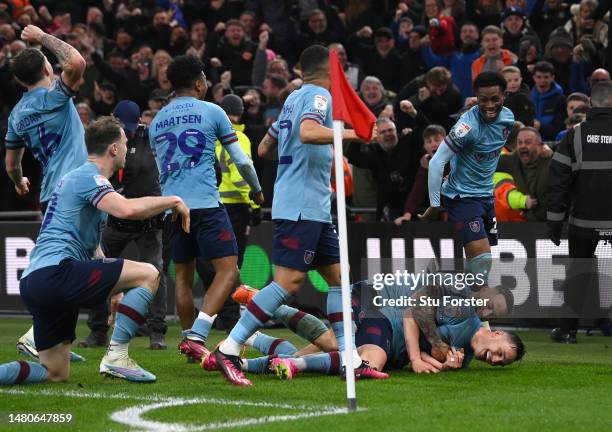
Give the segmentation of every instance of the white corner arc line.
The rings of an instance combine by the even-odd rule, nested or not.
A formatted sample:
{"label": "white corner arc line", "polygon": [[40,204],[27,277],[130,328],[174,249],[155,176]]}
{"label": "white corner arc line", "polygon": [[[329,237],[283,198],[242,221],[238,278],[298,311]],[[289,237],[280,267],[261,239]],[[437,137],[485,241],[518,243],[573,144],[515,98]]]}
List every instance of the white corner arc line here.
{"label": "white corner arc line", "polygon": [[[281,421],[290,421],[313,417],[347,414],[347,409],[342,407],[325,407],[313,405],[293,405],[284,403],[260,402],[205,397],[185,399],[154,394],[150,395],[133,395],[122,393],[105,393],[70,391],[57,391],[49,389],[42,389],[34,391],[10,388],[8,389],[0,389],[0,394],[34,396],[56,396],[93,399],[135,400],[147,403],[116,411],[111,414],[110,418],[115,421],[142,430],[178,432],[195,432],[264,424]],[[218,405],[250,406],[254,407],[283,409],[300,411],[294,414],[274,415],[225,421],[223,423],[193,424],[167,423],[159,422],[143,419],[142,415],[153,410],[164,408],[199,403],[206,403]],[[358,411],[365,411],[365,408],[359,408]]]}
{"label": "white corner arc line", "polygon": [[195,424],[167,423],[143,419],[142,415],[157,409],[208,402],[207,398],[197,398],[195,399],[179,399],[163,402],[139,405],[115,412],[111,414],[111,419],[116,422],[124,424],[137,429],[158,432],[196,432],[248,426],[264,424],[281,421],[292,421],[306,418],[332,415],[347,414],[346,408],[335,408],[284,415],[275,415],[250,418],[203,424]]}

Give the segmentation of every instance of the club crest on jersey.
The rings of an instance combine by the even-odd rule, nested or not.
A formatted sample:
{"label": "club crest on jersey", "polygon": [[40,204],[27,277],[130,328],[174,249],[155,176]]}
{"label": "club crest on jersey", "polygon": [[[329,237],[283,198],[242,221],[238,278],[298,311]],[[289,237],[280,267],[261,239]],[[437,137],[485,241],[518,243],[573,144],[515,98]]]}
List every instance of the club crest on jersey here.
{"label": "club crest on jersey", "polygon": [[327,109],[328,105],[328,101],[326,97],[321,95],[315,95],[314,100],[314,109],[318,111],[325,112]]}
{"label": "club crest on jersey", "polygon": [[503,128],[502,133],[504,140],[508,140],[507,139],[510,133],[510,129],[508,127],[504,127],[506,128]]}
{"label": "club crest on jersey", "polygon": [[476,233],[480,231],[480,222],[478,221],[473,221],[469,222],[469,227],[472,232]]}
{"label": "club crest on jersey", "polygon": [[454,138],[460,138],[464,137],[469,133],[472,128],[467,123],[463,122],[461,122],[456,125],[451,131],[451,137]]}
{"label": "club crest on jersey", "polygon": [[315,252],[314,251],[306,250],[304,254],[304,263],[310,265],[313,261],[315,256]]}
{"label": "club crest on jersey", "polygon": [[109,182],[107,178],[101,175],[94,175],[93,178],[95,182],[98,186],[102,186],[109,185]]}

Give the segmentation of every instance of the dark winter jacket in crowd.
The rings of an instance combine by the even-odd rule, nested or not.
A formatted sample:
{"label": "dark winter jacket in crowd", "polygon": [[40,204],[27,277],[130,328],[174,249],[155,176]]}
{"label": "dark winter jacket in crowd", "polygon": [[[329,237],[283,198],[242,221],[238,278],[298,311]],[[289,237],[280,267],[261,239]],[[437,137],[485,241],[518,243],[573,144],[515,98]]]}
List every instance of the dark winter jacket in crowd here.
{"label": "dark winter jacket in crowd", "polygon": [[531,97],[535,106],[535,118],[541,123],[540,132],[544,141],[553,141],[558,133],[565,128],[564,122],[566,115],[566,99],[563,93],[563,89],[554,81],[551,87],[548,91],[542,93],[538,92],[535,86],[531,91]]}
{"label": "dark winter jacket in crowd", "polygon": [[436,66],[443,66],[450,70],[454,83],[459,89],[461,93],[462,101],[473,95],[472,84],[472,63],[481,56],[478,44],[469,46],[464,46],[461,51],[456,51],[447,56],[439,56],[434,54],[430,47],[426,47],[421,50],[422,55],[428,68],[432,68]]}
{"label": "dark winter jacket in crowd", "polygon": [[533,121],[535,117],[535,106],[531,98],[529,89],[526,84],[523,83],[520,89],[516,92],[506,92],[504,105],[512,111],[515,117],[515,120],[522,122],[525,126],[533,126]]}

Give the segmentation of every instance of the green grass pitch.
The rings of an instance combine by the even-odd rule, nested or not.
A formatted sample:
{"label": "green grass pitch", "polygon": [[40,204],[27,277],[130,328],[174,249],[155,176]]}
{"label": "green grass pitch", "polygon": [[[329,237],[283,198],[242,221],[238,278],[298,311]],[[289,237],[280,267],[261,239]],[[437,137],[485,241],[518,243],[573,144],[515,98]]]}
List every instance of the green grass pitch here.
{"label": "green grass pitch", "polygon": [[[278,381],[275,376],[250,376],[255,386],[251,388],[236,388],[223,381],[220,374],[205,372],[195,364],[187,364],[175,349],[179,332],[175,324],[168,331],[168,351],[147,350],[148,338],[137,338],[132,344],[130,353],[141,365],[157,375],[157,383],[144,385],[99,377],[98,366],[105,349],[76,349],[87,358],[87,363],[73,364],[70,381],[64,384],[0,387],[0,431],[51,430],[113,431],[135,430],[184,431],[229,429],[233,430],[314,431],[481,431],[612,431],[612,338],[580,336],[578,345],[569,346],[550,343],[546,332],[522,333],[528,352],[521,364],[496,369],[475,361],[469,370],[431,375],[416,375],[406,371],[392,371],[388,381],[365,381],[356,383],[360,412],[347,415],[333,409],[345,407],[345,384],[338,377],[301,374],[292,382]],[[27,319],[0,318],[0,363],[17,359],[14,343],[30,324]],[[8,423],[10,413],[72,413],[73,419],[69,425]],[[269,330],[270,334],[289,339],[301,346],[300,339],[283,330]],[[87,329],[81,321],[77,333],[79,338],[86,337]],[[215,331],[211,337],[211,347],[223,336]]]}

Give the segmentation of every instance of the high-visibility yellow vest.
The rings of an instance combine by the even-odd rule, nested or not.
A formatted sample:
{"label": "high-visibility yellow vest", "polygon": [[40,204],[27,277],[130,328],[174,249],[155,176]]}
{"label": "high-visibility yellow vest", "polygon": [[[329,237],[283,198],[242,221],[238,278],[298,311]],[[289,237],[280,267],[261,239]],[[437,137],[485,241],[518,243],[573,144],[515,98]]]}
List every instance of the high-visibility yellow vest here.
{"label": "high-visibility yellow vest", "polygon": [[[223,204],[249,204],[251,208],[258,208],[259,206],[249,198],[250,187],[240,174],[235,164],[231,159],[229,153],[217,140],[216,143],[216,156],[221,167],[222,179],[219,189],[220,197]],[[248,137],[244,133],[245,125],[241,124],[232,124],[238,138],[238,141],[243,151],[251,158],[251,143]]]}

